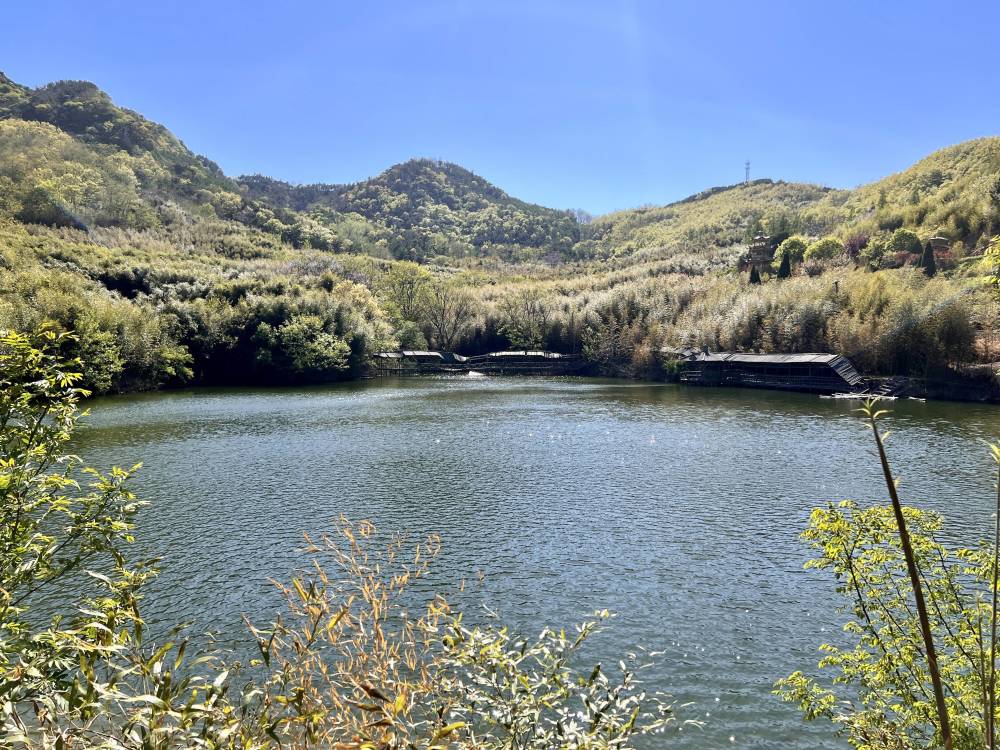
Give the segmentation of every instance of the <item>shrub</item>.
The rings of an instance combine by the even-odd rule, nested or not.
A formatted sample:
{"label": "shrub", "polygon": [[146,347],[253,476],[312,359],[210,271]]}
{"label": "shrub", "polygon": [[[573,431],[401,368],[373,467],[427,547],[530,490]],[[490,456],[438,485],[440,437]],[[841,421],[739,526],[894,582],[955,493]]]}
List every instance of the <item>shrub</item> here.
{"label": "shrub", "polygon": [[844,240],[845,252],[850,259],[857,260],[860,256],[863,250],[867,247],[870,238],[868,234],[864,232],[853,232]]}
{"label": "shrub", "polygon": [[905,253],[913,255],[920,255],[923,250],[922,244],[916,233],[907,229],[901,228],[895,230],[891,236],[888,244],[890,252],[897,253]]}
{"label": "shrub", "polygon": [[775,258],[779,258],[786,254],[789,256],[791,262],[795,263],[800,262],[804,259],[804,256],[807,249],[807,244],[804,238],[800,236],[792,236],[782,242],[777,248],[775,254]]}
{"label": "shrub", "polygon": [[[824,643],[821,673],[834,672],[832,682],[796,672],[776,684],[776,692],[786,700],[798,703],[806,719],[829,718],[854,747],[867,750],[945,747],[967,750],[994,746],[996,715],[997,590],[1000,550],[1000,495],[997,499],[998,518],[994,539],[971,549],[948,547],[935,538],[943,523],[939,515],[900,505],[876,420],[882,413],[867,405],[892,505],[863,508],[851,500],[815,509],[803,537],[818,555],[806,567],[829,571],[836,577],[848,619],[843,629],[850,642],[844,646]],[[1000,446],[990,446],[995,460],[1000,464]]]}
{"label": "shrub", "polygon": [[825,269],[824,265],[820,260],[813,258],[808,258],[802,265],[802,271],[804,275],[811,278],[821,275]]}
{"label": "shrub", "polygon": [[837,239],[833,237],[826,237],[810,244],[806,250],[804,256],[805,261],[814,260],[820,261],[825,260],[829,260],[843,256],[845,252],[844,245]]}
{"label": "shrub", "polygon": [[891,265],[890,240],[891,236],[883,232],[879,232],[869,238],[867,243],[859,253],[859,260],[866,265],[872,270],[879,270],[887,267]]}
{"label": "shrub", "polygon": [[570,633],[545,628],[536,638],[522,638],[500,624],[470,625],[437,596],[415,615],[406,600],[412,586],[426,576],[441,547],[434,535],[417,544],[407,544],[401,535],[382,536],[370,522],[352,523],[341,517],[335,532],[310,543],[307,550],[314,560],[310,570],[281,588],[290,612],[282,621],[254,631],[263,663],[272,675],[262,686],[262,712],[283,743],[294,748],[309,745],[390,748],[445,746],[502,750],[513,747],[542,750],[559,747],[625,750],[634,736],[654,732],[675,721],[672,707],[665,696],[643,692],[631,660],[620,663],[616,674],[599,666],[580,670],[579,651],[611,615],[602,611]]}
{"label": "shrub", "polygon": [[[116,468],[106,475],[80,467],[79,459],[62,453],[80,416],[76,403],[86,392],[78,388],[80,362],[62,359],[56,352],[67,338],[47,331],[33,337],[0,330],[0,422],[4,429],[0,447],[0,505],[7,542],[0,547],[0,676],[0,731],[11,746],[138,748],[155,735],[157,748],[188,747],[204,742],[223,744],[236,727],[236,716],[226,698],[230,675],[208,654],[192,673],[182,642],[146,644],[139,609],[140,591],[153,572],[148,563],[130,563],[124,552],[133,535],[135,513],[141,504],[127,487],[132,472]],[[62,590],[59,598],[46,597],[44,615],[33,608],[53,587]]]}

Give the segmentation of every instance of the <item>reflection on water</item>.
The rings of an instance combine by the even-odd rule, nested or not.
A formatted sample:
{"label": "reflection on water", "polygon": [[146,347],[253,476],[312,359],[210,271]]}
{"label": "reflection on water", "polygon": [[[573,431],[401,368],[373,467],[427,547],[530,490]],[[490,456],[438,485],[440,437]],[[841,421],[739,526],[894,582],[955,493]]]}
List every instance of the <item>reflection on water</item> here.
{"label": "reflection on water", "polygon": [[[147,601],[151,624],[190,618],[240,639],[239,614],[266,619],[279,607],[268,581],[303,565],[301,532],[322,530],[339,514],[375,520],[381,528],[442,533],[445,549],[433,584],[447,590],[482,571],[486,579],[465,604],[484,602],[532,633],[543,623],[569,624],[604,606],[621,614],[590,655],[607,663],[639,645],[667,652],[646,680],[694,705],[687,715],[711,714],[708,726],[670,739],[672,747],[838,748],[827,725],[805,726],[794,709],[769,695],[773,679],[815,663],[818,642],[838,638],[831,581],[822,574],[802,571],[807,552],[797,538],[813,505],[846,498],[880,502],[885,496],[871,440],[850,403],[801,395],[578,379],[441,379],[379,381],[295,390],[200,390],[96,400],[73,449],[98,466],[145,464],[135,486],[153,504],[142,513],[139,544],[143,553],[164,556],[163,572]],[[893,404],[890,454],[902,479],[903,500],[945,512],[949,539],[969,541],[989,533],[992,488],[991,460],[980,441],[1000,436],[1000,410],[987,406],[899,401]]]}

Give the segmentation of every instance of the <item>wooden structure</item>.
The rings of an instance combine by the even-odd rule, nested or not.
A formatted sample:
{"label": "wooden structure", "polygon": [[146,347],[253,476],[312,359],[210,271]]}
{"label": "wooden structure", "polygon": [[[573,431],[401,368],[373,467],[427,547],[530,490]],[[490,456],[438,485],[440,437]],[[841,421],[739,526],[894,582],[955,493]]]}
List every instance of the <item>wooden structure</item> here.
{"label": "wooden structure", "polygon": [[951,244],[950,241],[946,238],[938,236],[934,236],[928,240],[936,256],[950,253]]}
{"label": "wooden structure", "polygon": [[842,356],[828,353],[778,354],[709,353],[698,352],[681,359],[679,378],[681,382],[696,385],[708,385],[765,388],[818,393],[859,392],[866,387],[865,379],[848,359]]}
{"label": "wooden structure", "polygon": [[757,268],[758,272],[769,269],[773,254],[769,237],[762,235],[758,235],[748,244],[748,254],[747,258],[748,268]]}
{"label": "wooden structure", "polygon": [[576,373],[587,365],[580,356],[543,351],[520,350],[495,352],[473,356],[464,356],[449,352],[405,350],[396,352],[384,352],[373,355],[373,373],[378,376],[401,376],[431,374],[464,374],[474,372],[484,374],[512,375],[517,374],[554,375]]}

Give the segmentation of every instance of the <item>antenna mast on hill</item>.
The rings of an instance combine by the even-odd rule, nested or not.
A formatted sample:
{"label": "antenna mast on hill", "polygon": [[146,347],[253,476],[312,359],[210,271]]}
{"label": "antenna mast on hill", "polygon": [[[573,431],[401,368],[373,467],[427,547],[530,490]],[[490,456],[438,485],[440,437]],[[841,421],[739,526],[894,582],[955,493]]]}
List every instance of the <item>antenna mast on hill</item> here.
{"label": "antenna mast on hill", "polygon": [[748,159],[745,163],[745,184],[749,184],[750,180],[750,162]]}

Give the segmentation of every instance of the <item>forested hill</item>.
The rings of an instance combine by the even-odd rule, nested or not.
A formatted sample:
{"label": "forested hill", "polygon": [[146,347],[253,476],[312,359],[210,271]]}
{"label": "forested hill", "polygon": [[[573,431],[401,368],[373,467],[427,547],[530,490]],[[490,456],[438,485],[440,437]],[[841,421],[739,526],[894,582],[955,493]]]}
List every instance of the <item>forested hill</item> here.
{"label": "forested hill", "polygon": [[293,186],[260,175],[233,181],[213,161],[193,153],[165,127],[117,105],[94,84],[83,81],[60,81],[34,89],[19,85],[0,73],[0,120],[8,123],[0,133],[0,157],[7,163],[0,176],[7,196],[0,208],[28,222],[70,226],[124,226],[149,229],[162,221],[162,205],[168,201],[185,210],[211,213],[276,235],[293,246],[419,260],[437,256],[491,255],[518,261],[546,258],[553,262],[571,257],[581,229],[571,213],[521,202],[459,165],[423,159],[396,165],[374,178],[350,185]]}
{"label": "forested hill", "polygon": [[673,254],[740,246],[750,237],[761,232],[777,238],[798,234],[813,238],[836,233],[842,241],[862,247],[903,228],[924,236],[941,235],[970,253],[983,243],[1000,206],[1000,137],[978,139],[943,148],[901,172],[852,190],[838,190],[816,185],[765,180],[707,190],[672,204],[621,211],[600,217],[587,227],[587,236],[577,249],[578,255],[599,257],[662,254]]}
{"label": "forested hill", "polygon": [[15,119],[48,123],[78,140],[110,155],[117,149],[139,159],[149,158],[166,171],[161,177],[174,189],[191,194],[194,189],[207,187],[232,189],[236,186],[213,161],[193,153],[164,126],[150,121],[134,111],[116,106],[107,94],[92,83],[84,81],[59,81],[34,89],[16,84],[0,72],[0,119]]}
{"label": "forested hill", "polygon": [[578,252],[597,257],[628,256],[642,250],[673,254],[702,252],[743,245],[747,238],[762,231],[788,235],[792,233],[823,234],[837,225],[837,213],[828,209],[845,199],[847,192],[810,184],[792,183],[762,179],[750,183],[713,188],[668,205],[625,210],[596,218],[587,228],[587,238]]}
{"label": "forested hill", "polygon": [[210,159],[193,153],[165,127],[117,105],[93,83],[65,80],[34,89],[19,85],[0,73],[0,212],[26,222],[78,227],[107,226],[146,229],[161,225],[176,210],[234,221],[272,235],[293,247],[346,252],[423,262],[435,258],[487,257],[512,262],[664,257],[695,254],[728,256],[760,231],[777,238],[795,234],[816,237],[834,233],[857,244],[901,228],[945,237],[972,250],[989,231],[1000,176],[1000,138],[985,138],[942,149],[902,172],[854,190],[764,180],[707,190],[669,205],[616,212],[581,225],[572,213],[522,202],[460,165],[420,158],[393,166],[375,177],[351,185],[294,185],[259,175],[231,179]]}
{"label": "forested hill", "polygon": [[415,159],[394,166],[373,178],[349,185],[314,185],[296,186],[258,175],[239,178],[248,196],[278,207],[308,212],[319,221],[335,226],[339,215],[355,214],[391,232],[390,251],[394,257],[416,259],[437,255],[461,257],[485,252],[517,261],[548,254],[557,259],[567,258],[580,238],[580,226],[570,212],[551,209],[517,200],[483,178],[456,164],[428,159]]}

